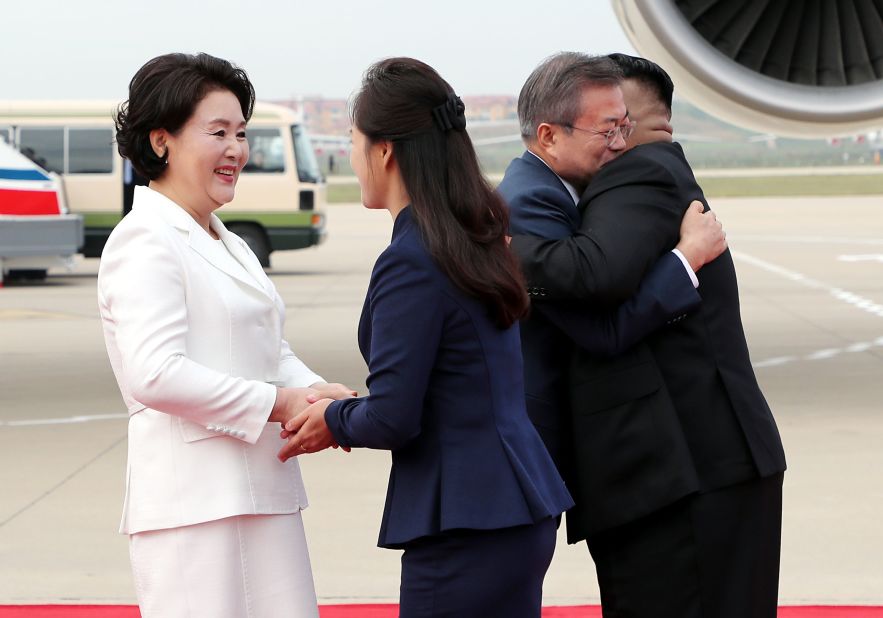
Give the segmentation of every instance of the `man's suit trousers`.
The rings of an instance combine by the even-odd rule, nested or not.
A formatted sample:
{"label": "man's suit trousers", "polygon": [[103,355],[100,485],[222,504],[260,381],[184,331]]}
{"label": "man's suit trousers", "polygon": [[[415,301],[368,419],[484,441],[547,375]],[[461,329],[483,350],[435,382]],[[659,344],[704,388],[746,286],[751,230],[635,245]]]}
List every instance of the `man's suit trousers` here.
{"label": "man's suit trousers", "polygon": [[783,472],[775,475],[692,495],[639,520],[593,535],[588,542],[598,573],[604,618],[776,618],[780,552]]}

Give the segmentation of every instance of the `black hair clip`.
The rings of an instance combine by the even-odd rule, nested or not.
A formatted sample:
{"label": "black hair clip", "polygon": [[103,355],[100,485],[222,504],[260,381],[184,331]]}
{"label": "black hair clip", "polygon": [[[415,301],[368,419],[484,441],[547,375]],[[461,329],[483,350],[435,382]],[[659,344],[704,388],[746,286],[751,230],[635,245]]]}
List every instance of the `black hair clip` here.
{"label": "black hair clip", "polygon": [[466,126],[465,106],[460,98],[452,92],[447,95],[446,101],[432,110],[433,119],[436,124],[442,131],[446,133],[451,130],[464,131]]}

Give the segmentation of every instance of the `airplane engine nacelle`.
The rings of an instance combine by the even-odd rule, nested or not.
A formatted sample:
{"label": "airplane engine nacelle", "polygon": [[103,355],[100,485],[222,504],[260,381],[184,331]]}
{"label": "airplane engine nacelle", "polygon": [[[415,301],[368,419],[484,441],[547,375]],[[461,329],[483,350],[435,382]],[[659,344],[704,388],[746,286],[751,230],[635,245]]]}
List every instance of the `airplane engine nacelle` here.
{"label": "airplane engine nacelle", "polygon": [[706,111],[745,128],[784,136],[809,138],[841,136],[883,128],[883,0],[612,0],[617,15],[631,41],[640,54],[658,63],[670,73],[678,93]]}

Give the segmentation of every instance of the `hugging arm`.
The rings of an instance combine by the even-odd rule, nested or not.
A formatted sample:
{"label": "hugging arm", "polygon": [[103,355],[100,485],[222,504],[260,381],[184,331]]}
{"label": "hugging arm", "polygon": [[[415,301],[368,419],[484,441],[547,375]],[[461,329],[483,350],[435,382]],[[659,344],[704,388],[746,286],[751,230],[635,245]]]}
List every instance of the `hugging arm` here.
{"label": "hugging arm", "polygon": [[679,319],[699,305],[701,299],[679,258],[671,252],[659,259],[641,283],[635,295],[612,311],[595,311],[573,303],[547,302],[540,301],[533,304],[533,309],[547,317],[554,325],[567,334],[578,345],[594,355],[602,357],[619,355],[656,330]]}
{"label": "hugging arm", "polygon": [[586,206],[579,231],[565,239],[553,240],[524,236],[513,236],[511,247],[521,261],[529,286],[542,288],[549,299],[575,299],[613,307],[629,299],[638,289],[644,276],[658,259],[677,245],[683,216],[692,198],[701,198],[701,193],[684,197],[675,178],[664,166],[651,164],[643,159],[637,169],[632,162],[604,171],[602,179],[605,189],[593,195],[591,185],[588,193],[591,197]]}

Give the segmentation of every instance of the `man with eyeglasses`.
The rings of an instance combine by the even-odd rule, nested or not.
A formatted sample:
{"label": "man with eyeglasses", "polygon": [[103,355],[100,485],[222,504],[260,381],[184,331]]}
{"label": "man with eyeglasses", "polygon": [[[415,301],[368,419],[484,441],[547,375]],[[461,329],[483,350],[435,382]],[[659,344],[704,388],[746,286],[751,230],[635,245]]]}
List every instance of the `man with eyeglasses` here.
{"label": "man with eyeglasses", "polygon": [[[534,302],[531,316],[521,324],[527,411],[562,474],[578,506],[567,513],[568,541],[574,543],[587,538],[591,533],[623,524],[697,490],[699,482],[686,464],[690,456],[683,436],[673,419],[674,411],[664,387],[639,393],[628,380],[609,380],[609,384],[594,384],[595,370],[570,372],[576,341],[590,356],[612,357],[611,366],[640,367],[647,365],[649,350],[633,345],[654,330],[682,317],[698,298],[694,272],[725,249],[724,234],[712,214],[702,215],[691,209],[683,218],[682,237],[675,251],[662,253],[640,283],[623,295],[602,261],[596,264],[590,282],[598,291],[588,311],[540,302],[547,294],[542,286],[529,285],[528,292]],[[624,139],[632,130],[620,88],[621,72],[609,58],[562,52],[546,60],[533,71],[520,92],[518,106],[521,131],[528,150],[510,164],[498,190],[510,208],[511,234],[531,234],[547,239],[566,239],[579,229],[581,218],[576,204],[592,176],[626,149]],[[627,423],[582,428],[576,423],[584,406],[630,406],[635,412],[625,417],[640,422],[635,428]],[[658,416],[659,432],[651,426]],[[596,420],[616,419],[601,415]]]}
{"label": "man with eyeglasses", "polygon": [[[773,618],[776,614],[780,547],[784,454],[776,424],[753,374],[739,311],[737,283],[731,255],[727,250],[698,273],[702,304],[682,320],[652,334],[628,353],[607,362],[580,351],[573,356],[571,372],[575,435],[600,434],[611,446],[596,454],[594,464],[613,478],[627,476],[634,443],[650,444],[660,432],[679,433],[687,449],[643,452],[658,465],[658,473],[635,484],[620,506],[630,517],[613,525],[599,526],[587,516],[583,530],[597,567],[604,616],[664,617]],[[706,202],[679,145],[672,141],[671,108],[673,85],[669,76],[654,62],[614,53],[609,58],[624,72],[621,87],[633,127],[622,155],[596,172],[580,200],[581,225],[571,237],[552,241],[536,237],[514,237],[511,245],[522,261],[529,286],[542,288],[553,304],[595,302],[605,294],[612,305],[630,293],[658,257],[676,241],[685,201],[696,199]],[[692,476],[691,489],[673,501],[646,501],[645,489]],[[666,404],[653,407],[628,400],[626,393],[649,400],[664,392]],[[586,491],[602,489],[589,474],[581,479]],[[598,290],[598,271],[604,271],[608,289]]]}
{"label": "man with eyeglasses", "polygon": [[[606,162],[615,158],[625,147],[622,133],[631,131],[619,86],[620,72],[609,59],[588,57],[583,54],[558,54],[540,65],[526,82],[519,99],[519,114],[528,151],[511,163],[498,190],[510,208],[510,230],[512,234],[532,234],[551,239],[567,238],[577,230],[581,221],[576,205],[591,176]],[[521,325],[522,346],[528,413],[564,478],[573,487],[574,467],[568,387],[568,368],[575,337],[595,354],[608,355],[623,351],[655,329],[684,314],[699,301],[691,261],[697,268],[724,250],[723,232],[713,217],[694,213],[684,218],[684,235],[678,251],[661,257],[640,286],[636,286],[633,297],[614,310],[603,310],[588,314],[540,304]],[[528,292],[535,301],[546,294],[540,287],[529,287]],[[573,524],[573,513],[567,517],[571,534],[579,534]]]}

